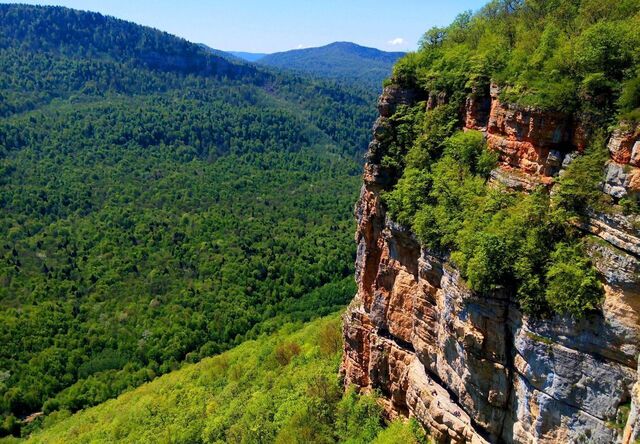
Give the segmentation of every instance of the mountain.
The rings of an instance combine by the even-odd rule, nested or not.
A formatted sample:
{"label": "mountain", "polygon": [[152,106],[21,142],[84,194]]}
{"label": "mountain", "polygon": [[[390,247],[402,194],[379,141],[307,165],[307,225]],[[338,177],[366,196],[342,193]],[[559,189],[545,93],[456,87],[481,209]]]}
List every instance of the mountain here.
{"label": "mountain", "polygon": [[494,1],[475,14],[462,14],[448,27],[427,31],[419,51],[400,59],[379,101],[379,114],[367,157],[363,188],[355,212],[358,222],[356,272],[358,291],[344,315],[345,350],[341,367],[346,385],[379,392],[389,417],[403,416],[417,420],[438,443],[635,443],[640,439],[640,154],[640,60],[636,54],[639,44],[640,2],[580,2]]}
{"label": "mountain", "polygon": [[288,69],[315,75],[320,77],[334,79],[352,84],[363,85],[376,91],[380,90],[383,80],[390,76],[392,65],[405,54],[401,52],[385,52],[377,49],[365,47],[350,42],[336,42],[325,46],[316,48],[299,49],[266,55],[257,62],[263,65]]}
{"label": "mountain", "polygon": [[0,359],[0,434],[20,434],[21,419],[35,412],[75,411],[107,400],[180,366],[223,351],[290,321],[306,320],[340,310],[353,294],[352,206],[359,188],[360,163],[374,116],[370,94],[337,83],[254,66],[212,54],[203,47],[160,31],[98,14],[62,8],[0,4]]}
{"label": "mountain", "polygon": [[263,53],[255,53],[247,52],[233,51],[227,51],[234,56],[249,62],[255,62],[259,60],[268,55],[269,54]]}
{"label": "mountain", "polygon": [[[425,33],[420,48],[397,61],[381,95],[370,144],[370,93],[345,79],[329,79],[245,63],[160,32],[104,16],[58,8],[0,5],[0,413],[0,433],[42,442],[190,442],[563,443],[567,442],[630,443],[640,440],[640,281],[640,33],[640,2],[500,0]],[[367,145],[364,174],[358,160]]]}
{"label": "mountain", "polygon": [[420,435],[412,424],[399,421],[384,429],[381,409],[372,396],[357,397],[352,390],[343,398],[337,372],[341,348],[339,316],[314,321],[302,327],[290,325],[273,335],[246,342],[225,353],[163,376],[150,383],[122,395],[117,399],[83,411],[70,417],[62,412],[49,416],[44,431],[34,433],[27,442],[35,443],[126,442],[156,442],[166,440],[173,442],[270,442],[294,443],[325,442],[361,442],[418,444]]}

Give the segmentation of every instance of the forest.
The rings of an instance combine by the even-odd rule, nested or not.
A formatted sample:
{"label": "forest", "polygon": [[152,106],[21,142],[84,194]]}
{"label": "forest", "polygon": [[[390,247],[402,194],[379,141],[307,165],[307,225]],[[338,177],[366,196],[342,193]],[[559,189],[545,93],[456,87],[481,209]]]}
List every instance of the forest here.
{"label": "forest", "polygon": [[343,393],[337,371],[342,349],[339,317],[334,315],[302,325],[298,323],[288,324],[274,334],[246,342],[225,353],[185,367],[108,402],[72,415],[66,409],[45,417],[42,431],[35,431],[29,442],[38,443],[109,442],[121,440],[138,443],[177,442],[248,443],[271,442],[282,444],[328,443],[425,444],[430,442],[416,421],[394,421],[388,424],[384,420],[381,407],[372,395],[358,396],[353,389]]}
{"label": "forest", "polygon": [[[427,443],[416,422],[386,424],[373,395],[361,396],[342,387],[337,371],[341,342],[338,314],[355,294],[354,273],[353,211],[375,115],[375,91],[345,82],[346,70],[334,80],[245,63],[163,32],[106,16],[62,8],[2,4],[0,12],[0,432],[8,442],[31,436],[36,442],[67,442],[85,433],[105,442],[126,437],[143,442],[174,439],[180,442],[395,442]],[[389,119],[396,133],[386,152],[370,151],[368,161],[381,165],[393,180],[382,195],[389,216],[414,232],[422,247],[451,260],[470,288],[480,295],[503,291],[512,293],[523,312],[535,319],[561,314],[579,319],[601,306],[605,292],[587,251],[591,241],[576,227],[595,210],[610,215],[640,213],[638,195],[615,199],[601,192],[608,131],[619,122],[640,120],[640,3],[636,0],[493,0],[476,13],[463,13],[449,26],[426,31],[418,50],[399,59],[387,84],[447,99],[437,106],[400,106]],[[487,94],[492,83],[500,86],[500,100],[518,106],[578,116],[587,129],[585,150],[568,165],[550,193],[543,187],[526,194],[489,183],[498,158],[479,131],[462,131],[462,112],[467,96]],[[29,424],[24,418],[41,411],[45,414]]]}
{"label": "forest", "polygon": [[307,320],[340,310],[353,295],[352,206],[357,194],[361,164],[374,114],[374,94],[325,81],[250,66],[216,56],[200,47],[165,33],[101,15],[62,8],[0,5],[0,343],[0,434],[19,434],[19,420],[32,412],[76,411],[106,400],[185,364],[221,352],[293,320]]}

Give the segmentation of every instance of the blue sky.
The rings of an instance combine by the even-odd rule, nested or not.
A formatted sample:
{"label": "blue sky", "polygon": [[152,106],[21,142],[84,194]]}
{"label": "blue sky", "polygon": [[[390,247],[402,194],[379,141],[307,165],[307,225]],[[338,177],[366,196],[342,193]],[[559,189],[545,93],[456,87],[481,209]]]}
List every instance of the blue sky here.
{"label": "blue sky", "polygon": [[[20,3],[61,5],[78,9],[96,11],[160,29],[199,43],[204,43],[217,49],[256,52],[273,52],[302,47],[320,46],[336,41],[348,41],[385,50],[413,50],[423,32],[433,26],[447,25],[460,12],[468,9],[477,10],[488,0],[294,0],[179,0],[95,0],[25,1]],[[4,0],[0,3],[11,3]]]}

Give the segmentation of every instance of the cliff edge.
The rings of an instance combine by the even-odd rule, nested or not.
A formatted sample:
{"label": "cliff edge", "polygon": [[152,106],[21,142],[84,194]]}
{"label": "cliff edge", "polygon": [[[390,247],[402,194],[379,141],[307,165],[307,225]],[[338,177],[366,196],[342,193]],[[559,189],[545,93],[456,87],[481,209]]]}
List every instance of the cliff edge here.
{"label": "cliff edge", "polygon": [[[392,84],[386,87],[379,101],[379,114],[365,169],[364,182],[355,212],[357,221],[356,295],[344,316],[344,351],[341,368],[345,384],[380,393],[389,417],[414,417],[440,443],[486,442],[549,443],[568,442],[631,443],[640,438],[640,393],[638,358],[640,339],[640,240],[637,216],[594,212],[580,227],[586,247],[605,291],[601,308],[581,318],[556,313],[548,316],[527,316],[507,288],[479,294],[470,289],[449,256],[424,248],[410,229],[393,221],[382,198],[397,179],[380,157],[399,134],[398,124],[391,118],[400,106],[432,108],[448,99],[411,87]],[[577,117],[501,102],[498,86],[492,84],[489,93],[479,98],[470,94],[460,115],[463,128],[482,131],[489,149],[498,154],[498,166],[491,173],[489,181],[511,189],[527,191],[541,186],[553,191],[554,180],[584,148],[584,129]],[[640,190],[640,132],[635,125],[622,123],[609,137],[610,160],[607,164],[603,191],[617,198]]]}

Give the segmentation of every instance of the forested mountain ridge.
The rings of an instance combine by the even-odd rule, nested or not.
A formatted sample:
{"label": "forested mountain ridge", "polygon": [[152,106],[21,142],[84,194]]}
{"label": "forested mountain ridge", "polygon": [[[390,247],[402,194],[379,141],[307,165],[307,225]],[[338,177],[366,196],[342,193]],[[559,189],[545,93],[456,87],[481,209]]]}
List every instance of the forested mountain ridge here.
{"label": "forested mountain ridge", "polygon": [[1,434],[20,434],[21,418],[36,411],[76,410],[99,403],[181,365],[224,350],[290,320],[307,319],[337,310],[352,295],[352,203],[357,195],[359,166],[373,116],[370,94],[325,80],[313,79],[223,59],[196,45],[162,32],[101,15],[55,7],[0,5],[0,343],[0,394]]}
{"label": "forested mountain ridge", "polygon": [[[0,48],[3,52],[3,102],[2,115],[33,108],[43,102],[33,104],[33,100],[50,98],[81,92],[91,86],[101,92],[108,91],[128,94],[167,90],[172,87],[168,78],[157,82],[145,68],[166,73],[225,76],[236,78],[248,76],[261,77],[254,69],[246,65],[234,64],[224,58],[213,55],[191,43],[156,30],[96,13],[90,13],[59,7],[18,6],[3,4],[0,8]],[[97,69],[103,70],[102,75],[97,75]],[[35,60],[24,60],[28,56]]]}
{"label": "forested mountain ridge", "polygon": [[[288,102],[287,106],[297,105],[313,122],[342,145],[346,145],[353,154],[360,153],[367,147],[368,131],[361,126],[374,117],[368,105],[374,94],[346,88],[329,81],[315,80],[258,68],[249,64],[219,56],[201,46],[156,30],[96,13],[88,13],[60,7],[13,6],[0,4],[0,49],[2,53],[3,82],[0,86],[0,116],[32,109],[58,97],[103,95],[109,93],[132,95],[159,93],[183,89],[185,80],[196,83],[215,79],[231,82],[240,87],[247,84],[261,88],[259,92],[278,97]],[[338,127],[344,123],[326,117],[331,112],[347,125],[353,126],[354,131],[343,131]],[[201,90],[204,84],[191,84]]]}
{"label": "forested mountain ridge", "polygon": [[349,42],[335,42],[321,47],[299,49],[269,54],[257,60],[257,64],[287,69],[314,75],[323,78],[335,79],[350,85],[364,85],[378,93],[381,88],[382,81],[388,77],[395,62],[406,53],[400,52],[388,52],[362,46]]}
{"label": "forested mountain ridge", "polygon": [[65,56],[83,58],[102,58],[122,63],[131,62],[140,66],[165,71],[174,71],[183,73],[214,74],[227,74],[237,77],[254,72],[249,66],[233,65],[222,58],[205,54],[197,45],[158,30],[97,13],[91,13],[60,7],[43,7],[22,5],[18,6],[4,4],[0,5],[1,31],[0,48],[19,47],[52,52]]}

